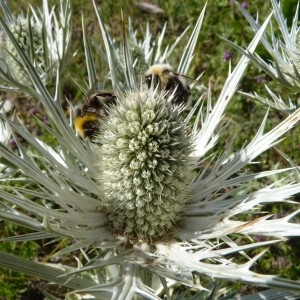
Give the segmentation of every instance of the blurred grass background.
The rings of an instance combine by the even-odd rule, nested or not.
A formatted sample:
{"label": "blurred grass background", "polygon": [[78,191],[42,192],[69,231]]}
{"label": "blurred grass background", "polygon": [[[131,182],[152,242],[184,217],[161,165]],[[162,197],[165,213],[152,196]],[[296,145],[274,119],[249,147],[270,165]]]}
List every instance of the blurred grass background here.
{"label": "blurred grass background", "polygon": [[[206,13],[193,63],[187,76],[195,78],[204,71],[201,81],[206,87],[210,82],[214,99],[216,99],[227,77],[230,57],[233,66],[238,62],[240,55],[229,47],[220,37],[226,38],[241,46],[245,46],[249,44],[254,35],[250,27],[232,0],[222,0],[218,1],[208,1]],[[175,1],[171,0],[153,0],[151,3],[156,5],[165,12],[160,14],[147,13],[142,11],[133,0],[95,0],[102,13],[103,18],[109,29],[110,34],[117,41],[121,40],[121,11],[125,17],[131,17],[133,24],[139,35],[145,32],[148,21],[153,37],[161,30],[167,21],[167,30],[164,41],[165,44],[172,44],[188,25],[192,29],[205,3],[204,0]],[[87,76],[83,51],[81,15],[83,17],[88,34],[95,45],[102,42],[92,2],[84,0],[73,0],[73,32],[71,53],[77,53],[70,61],[62,81],[64,96],[74,105],[81,103],[84,99],[82,92],[76,87],[73,78],[83,83]],[[228,135],[224,137],[224,142],[236,135],[234,146],[235,150],[251,139],[259,127],[266,111],[265,106],[237,93],[234,99],[228,108],[226,118],[231,120]],[[257,267],[260,272],[280,275],[287,278],[300,279],[300,264],[293,264],[300,256],[299,239],[293,238],[290,242],[272,246]],[[0,300],[17,299],[44,299],[38,288],[44,288],[44,282],[5,270],[0,270]],[[240,86],[240,90],[246,92],[255,92],[261,95],[266,95],[264,84],[268,84],[274,92],[281,95],[285,100],[289,96],[294,103],[298,102],[299,95],[295,94],[289,95],[285,88],[276,84],[260,70],[250,64],[246,75]],[[45,240],[43,243],[0,243],[0,250],[7,251],[31,259],[37,259],[47,262],[51,261],[49,254],[61,245],[47,245]],[[30,109],[38,107],[42,111],[35,99],[19,98],[13,94],[2,94],[2,97],[13,98],[17,113],[32,130],[36,130],[36,124],[28,113]],[[287,138],[277,147],[288,156],[298,165],[300,160],[300,126],[289,132]],[[253,166],[257,171],[290,166],[274,149],[259,158],[260,164]],[[254,17],[259,11],[259,17],[262,21],[271,12],[271,5],[270,1],[255,0],[240,2]],[[0,236],[10,236],[24,233],[24,229],[11,224],[1,224]],[[288,22],[292,20],[296,7],[296,1],[287,0],[282,2],[284,12]],[[97,52],[95,59],[98,65],[98,76],[101,81],[108,69],[103,54]],[[28,1],[21,0],[8,2],[11,12],[18,13],[22,10],[27,11]],[[270,128],[285,116],[280,113],[272,110],[266,127]],[[181,51],[174,53],[169,62],[176,69],[181,53]],[[272,209],[274,213],[284,214],[285,208],[277,206]],[[268,60],[268,55],[261,46],[257,48],[258,53]],[[42,1],[35,0],[30,2],[33,7],[42,5]],[[179,49],[183,50],[187,37],[181,40]],[[53,292],[59,295],[66,290],[60,289]],[[57,1],[50,0],[50,5],[59,5]],[[236,284],[235,289],[240,290],[240,286]],[[249,292],[250,287],[243,287]]]}

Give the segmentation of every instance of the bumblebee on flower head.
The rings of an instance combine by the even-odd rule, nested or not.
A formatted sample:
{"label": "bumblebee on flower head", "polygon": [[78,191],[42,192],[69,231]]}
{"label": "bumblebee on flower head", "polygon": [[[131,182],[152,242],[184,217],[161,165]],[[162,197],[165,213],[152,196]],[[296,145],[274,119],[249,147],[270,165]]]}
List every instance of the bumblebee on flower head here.
{"label": "bumblebee on flower head", "polygon": [[80,106],[75,109],[74,125],[77,133],[84,138],[89,138],[92,142],[98,133],[99,133],[101,120],[108,114],[107,110],[111,105],[115,105],[117,101],[117,97],[109,92],[99,92],[89,95],[86,99],[84,105]]}
{"label": "bumblebee on flower head", "polygon": [[[76,108],[75,110],[74,125],[77,133],[84,138],[88,138],[93,142],[100,130],[101,120],[108,115],[108,109],[111,105],[115,105],[117,102],[117,98],[113,93],[101,91],[102,92],[90,93],[87,97],[83,105]],[[154,64],[144,73],[143,82],[145,84],[150,88],[152,86],[160,91],[166,91],[166,98],[172,97],[171,99],[172,103],[177,105],[186,104],[190,95],[190,89],[185,76],[181,74],[173,73],[172,68],[169,64]]]}
{"label": "bumblebee on flower head", "polygon": [[172,71],[172,67],[168,64],[155,64],[150,67],[146,72],[143,79],[143,83],[147,84],[148,88],[150,88],[152,84],[155,89],[158,85],[159,92],[164,90],[167,91],[167,98],[173,93],[172,102],[173,103],[178,105],[182,104],[186,104],[190,95],[190,89],[188,84],[185,78],[187,77],[182,74],[175,73]]}

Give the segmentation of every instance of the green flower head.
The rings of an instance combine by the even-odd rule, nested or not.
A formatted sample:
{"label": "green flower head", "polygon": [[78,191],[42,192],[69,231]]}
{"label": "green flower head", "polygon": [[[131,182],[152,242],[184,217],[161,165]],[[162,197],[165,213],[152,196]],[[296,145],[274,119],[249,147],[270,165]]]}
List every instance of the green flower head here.
{"label": "green flower head", "polygon": [[103,196],[102,200],[107,209],[108,219],[113,229],[116,233],[128,235],[132,238],[143,240],[156,239],[172,229],[173,225],[179,218],[187,198],[189,186],[191,182],[192,172],[189,156],[192,148],[191,135],[187,124],[181,114],[183,108],[171,104],[170,99],[166,100],[163,94],[153,93],[152,89],[130,92],[121,96],[118,105],[111,108],[108,117],[103,123],[100,136],[99,160],[98,164],[99,172],[98,180],[100,185],[99,189]]}
{"label": "green flower head", "polygon": [[[44,0],[42,8],[36,10],[30,5],[26,14],[21,12],[16,15],[12,14],[5,1],[1,1],[0,6],[4,13],[6,21],[1,28],[3,36],[1,43],[0,54],[0,62],[3,73],[0,74],[1,88],[9,90],[12,88],[24,91],[30,86],[34,85],[31,79],[29,62],[34,67],[43,83],[48,85],[54,77],[56,69],[62,70],[65,65],[65,58],[69,48],[71,36],[71,24],[70,19],[71,9],[71,5],[69,0],[61,2],[59,8],[59,13],[56,13],[54,7],[49,9],[48,1]],[[25,61],[23,57],[28,57]]]}
{"label": "green flower head", "polygon": [[[22,17],[17,17],[14,21],[10,23],[10,29],[14,37],[20,46],[21,50],[26,53],[29,57],[33,57],[34,64],[37,69],[43,72],[46,70],[44,57],[43,52],[42,29],[40,24],[29,19]],[[11,64],[11,69],[13,72],[15,79],[24,84],[30,83],[19,56],[16,50],[14,45],[10,39],[6,39],[5,44],[7,51],[10,55],[8,56],[9,64]]]}

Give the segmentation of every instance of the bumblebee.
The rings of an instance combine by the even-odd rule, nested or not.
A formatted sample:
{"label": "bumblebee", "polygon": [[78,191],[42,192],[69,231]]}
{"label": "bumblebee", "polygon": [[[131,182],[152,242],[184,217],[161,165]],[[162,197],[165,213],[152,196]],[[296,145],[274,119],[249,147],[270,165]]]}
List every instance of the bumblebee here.
{"label": "bumblebee", "polygon": [[190,90],[189,86],[186,81],[184,75],[172,72],[172,67],[168,64],[155,64],[150,67],[144,74],[143,83],[147,85],[149,89],[152,84],[154,87],[158,86],[159,91],[167,90],[166,98],[173,94],[172,103],[177,105],[186,104],[190,95]]}
{"label": "bumblebee", "polygon": [[83,138],[89,138],[92,142],[98,133],[99,133],[101,120],[108,114],[107,108],[111,106],[116,104],[117,100],[116,96],[109,92],[98,92],[87,97],[84,104],[76,108],[75,111],[74,124],[76,132]]}

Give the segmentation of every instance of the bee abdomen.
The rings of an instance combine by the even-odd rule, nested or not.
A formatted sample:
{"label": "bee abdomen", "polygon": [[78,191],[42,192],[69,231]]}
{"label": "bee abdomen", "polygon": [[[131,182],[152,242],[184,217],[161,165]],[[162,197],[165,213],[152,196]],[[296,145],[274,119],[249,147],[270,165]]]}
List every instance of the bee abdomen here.
{"label": "bee abdomen", "polygon": [[176,104],[177,105],[186,104],[191,93],[190,90],[189,86],[185,83],[182,82],[179,78],[174,76],[172,79],[173,80],[169,80],[166,86],[166,90],[171,94],[174,92],[173,96],[172,97],[172,103]]}

